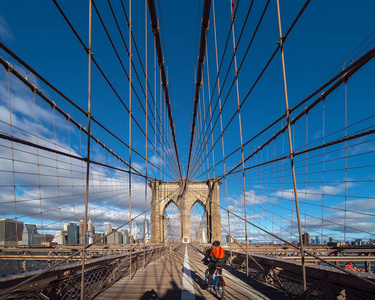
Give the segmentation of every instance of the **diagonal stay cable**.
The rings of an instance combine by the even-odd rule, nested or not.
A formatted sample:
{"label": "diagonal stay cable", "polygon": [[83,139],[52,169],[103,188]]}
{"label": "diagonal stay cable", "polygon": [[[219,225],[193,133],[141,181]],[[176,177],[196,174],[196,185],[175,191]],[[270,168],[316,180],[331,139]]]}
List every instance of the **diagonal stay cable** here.
{"label": "diagonal stay cable", "polygon": [[[219,136],[214,144],[215,145],[216,145],[220,138],[222,136],[244,104],[258,83],[265,72],[276,55],[280,48],[280,47],[279,43],[278,45],[274,51],[264,67],[244,98],[230,119],[222,133]],[[292,30],[302,15],[311,0],[307,0],[304,5],[301,9],[291,25],[282,39],[284,43],[289,34]],[[213,129],[215,128],[219,118],[219,116],[217,116],[214,124]],[[229,91],[223,104],[222,110],[229,96]],[[242,66],[244,60],[246,56],[245,55],[240,65],[239,71]],[[234,85],[235,79],[238,75],[238,73],[237,73],[232,83],[231,87]],[[212,131],[211,130],[209,137],[212,133]],[[204,162],[207,158],[207,155],[204,160]],[[216,107],[216,105],[214,110],[215,112]],[[248,51],[249,50],[249,46],[247,50]],[[247,51],[246,54],[247,56]],[[219,97],[221,96],[220,94]]]}
{"label": "diagonal stay cable", "polygon": [[194,103],[193,119],[191,133],[188,161],[187,169],[186,178],[189,178],[190,165],[191,161],[192,151],[195,132],[197,114],[199,101],[200,89],[202,81],[202,73],[204,61],[204,56],[206,47],[207,35],[209,19],[211,4],[211,0],[205,0],[204,3],[202,23],[201,28],[201,32],[200,47],[198,59],[198,65],[196,83],[196,87]]}
{"label": "diagonal stay cable", "polygon": [[[254,0],[251,1],[251,2],[245,19],[238,39],[229,64],[222,86],[223,89],[224,87],[229,74],[230,69],[232,65],[238,48],[240,43],[251,11],[252,11],[252,7],[254,2]],[[244,55],[244,57],[241,64],[243,63],[248,52],[251,46],[257,32],[264,16],[269,4],[270,0],[268,0],[266,4],[260,19],[255,29],[250,42],[249,43],[247,50]],[[205,115],[204,124],[206,124],[209,112],[208,108]],[[232,85],[233,86],[236,77],[239,73],[241,66],[240,66],[234,79]],[[233,22],[232,22],[231,23],[231,27],[232,29],[234,25],[233,23],[234,23],[235,13],[233,16]],[[207,131],[206,129],[204,134],[205,136],[207,135]],[[210,118],[210,122],[212,123],[212,115]],[[201,135],[202,137],[203,131],[203,127],[202,130]],[[231,90],[231,87],[228,93],[229,94]],[[237,9],[238,7],[238,2],[236,8]],[[198,154],[200,151],[199,149]]]}
{"label": "diagonal stay cable", "polygon": [[[64,12],[57,2],[56,0],[52,0],[61,14],[79,41],[87,53],[88,49],[85,44]],[[128,108],[111,83],[93,56],[92,60],[96,66],[103,77],[107,82],[110,87],[115,94],[126,110],[129,114],[129,110]],[[145,136],[146,136],[144,131],[138,122],[132,114],[132,119],[133,119],[137,126],[143,134]],[[157,167],[150,162],[153,166],[163,173],[165,172],[158,167]],[[131,151],[134,151],[133,147]],[[157,151],[155,147],[155,151]],[[159,156],[161,156],[160,154],[159,152]],[[169,175],[167,176],[171,178]]]}
{"label": "diagonal stay cable", "polygon": [[[356,61],[354,65],[350,70],[341,76],[339,80],[323,93],[314,101],[299,114],[290,121],[291,125],[294,124],[306,114],[317,105],[317,104],[326,99],[326,97],[336,90],[340,86],[346,81],[354,74],[373,59],[375,55],[375,47]],[[288,128],[285,126],[282,128],[269,139],[255,150],[253,153],[248,156],[245,160],[246,161],[260,151],[273,140],[274,140]],[[231,169],[227,174],[227,175],[231,173],[241,165],[241,162]],[[303,150],[301,153],[305,153]]]}
{"label": "diagonal stay cable", "polygon": [[[126,76],[129,81],[130,79],[128,73],[125,68],[116,48],[105,25],[100,13],[94,1],[92,1],[95,10],[104,29],[112,47],[115,52],[116,56],[119,61]],[[131,84],[133,92],[134,92],[139,103],[144,114],[146,114],[145,108],[140,100],[139,96],[137,93],[133,84]],[[145,95],[142,84],[141,83],[137,72],[135,68],[133,60],[131,62],[137,76],[140,85],[144,94]],[[156,147],[148,137],[147,139],[148,141],[153,148],[157,148]],[[153,127],[151,120],[147,117],[147,119],[149,123],[154,131],[155,133],[155,129]],[[159,155],[159,156],[165,164],[169,166],[165,161],[159,152],[156,150]],[[126,44],[125,46],[128,51]]]}
{"label": "diagonal stay cable", "polygon": [[174,125],[168,89],[167,84],[168,86],[164,64],[164,56],[163,58],[161,43],[159,31],[159,27],[156,13],[156,9],[154,0],[148,0],[149,11],[151,20],[151,25],[154,36],[155,44],[158,60],[160,72],[164,94],[165,101],[167,108],[170,127],[173,140],[174,147],[180,178],[182,178],[181,167],[179,158]]}

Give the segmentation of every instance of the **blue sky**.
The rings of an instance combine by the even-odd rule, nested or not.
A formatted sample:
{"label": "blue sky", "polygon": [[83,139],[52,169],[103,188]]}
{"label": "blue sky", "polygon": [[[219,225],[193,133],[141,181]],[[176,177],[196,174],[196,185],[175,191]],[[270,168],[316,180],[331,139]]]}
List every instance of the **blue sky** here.
{"label": "blue sky", "polygon": [[[312,1],[285,42],[285,56],[290,107],[294,106],[316,88],[330,73],[335,74],[342,69],[343,62],[348,56],[347,63],[356,59],[374,46],[373,40],[375,3],[371,1]],[[52,2],[6,1],[0,15],[0,35],[3,42],[30,65],[83,108],[87,109],[87,55]],[[160,1],[160,10],[157,2],[159,20],[161,14],[164,54],[168,69],[171,100],[181,164],[187,164],[192,116],[194,87],[194,68],[199,40],[202,9],[202,1]],[[278,53],[241,110],[244,142],[285,112],[280,57]],[[276,3],[272,0],[239,76],[239,93],[242,100],[277,45],[278,37]],[[128,140],[128,116],[94,66],[92,90],[92,114],[121,138]],[[375,91],[373,82],[374,66],[372,62],[350,80],[348,87],[348,125],[353,124],[373,115],[375,110],[374,97]],[[280,196],[290,200],[290,182],[283,186],[272,176],[267,179],[253,178],[249,171],[246,191],[254,205],[248,208],[248,214],[263,215],[259,223],[270,228],[266,215],[271,213],[269,204]],[[93,11],[93,48],[94,56],[103,68],[127,104],[128,83],[96,15]],[[321,156],[319,151],[320,164],[308,166],[308,187],[304,182],[305,176],[301,170],[299,189],[322,194],[322,187],[334,189],[336,194],[343,193],[342,183],[345,173],[337,171],[325,174],[324,181],[331,181],[323,185]],[[339,88],[325,104],[325,136],[344,127],[343,87]],[[60,1],[59,3],[84,41],[88,43],[88,1]],[[374,196],[375,192],[371,184],[358,182],[374,179],[373,167],[357,171],[353,168],[347,176],[354,181],[346,193],[355,196],[352,201],[363,201]],[[215,1],[219,60],[222,54],[231,19],[230,1]],[[132,18],[133,32],[143,60],[145,53],[145,12],[144,1],[132,1]],[[318,106],[309,114],[308,133],[308,146],[321,144],[323,135],[322,106]],[[256,0],[237,53],[240,63],[265,2]],[[115,44],[122,52],[124,64],[128,70],[128,60],[106,2],[97,1],[97,6],[113,36]],[[287,30],[302,6],[302,2],[282,1],[281,8],[283,33]],[[371,152],[351,159],[348,165],[360,166],[373,159],[373,141],[364,139],[366,149],[353,144],[353,153]],[[212,8],[208,36],[208,59],[212,89],[216,72]],[[224,136],[226,155],[239,146],[238,122],[237,116]],[[127,161],[129,151],[97,128],[93,128],[102,141]],[[329,207],[341,205],[343,199],[327,196],[324,211],[309,206],[313,216],[319,218],[332,212]],[[249,1],[240,1],[235,24],[235,34],[238,39],[249,5]],[[148,70],[151,86],[153,90],[153,39],[148,17]],[[249,155],[280,128],[279,124],[245,148],[245,156]],[[306,121],[302,120],[295,130],[295,145],[304,148],[306,143]],[[231,90],[222,123],[228,122],[237,106],[235,90]],[[140,132],[133,124],[133,146],[145,155],[145,142]],[[233,206],[241,195],[240,180],[232,179],[231,201]],[[134,93],[132,97],[134,114],[144,126],[143,115]],[[56,102],[84,124],[85,119],[57,97]],[[228,66],[233,48],[230,40],[230,47],[224,60],[221,83]],[[373,119],[349,129],[349,134],[373,125]],[[288,153],[288,148],[282,149],[282,139],[269,146],[276,148],[277,155]],[[238,153],[227,160],[227,170],[241,160]],[[222,158],[221,141],[215,147],[215,162]],[[208,100],[207,73],[204,69],[204,93],[207,106]],[[233,66],[222,95],[226,95],[234,73]],[[331,162],[331,169],[341,169],[344,161]],[[263,155],[247,165],[265,161],[267,154],[264,150]],[[145,163],[134,155],[133,162],[143,169]],[[343,136],[342,132],[325,137],[325,141]],[[374,222],[373,218],[361,227],[364,231],[372,231],[367,227]],[[113,6],[120,17],[121,8],[116,1]],[[216,168],[216,175],[223,174],[223,164]],[[214,140],[219,137],[219,122],[214,132]],[[133,51],[136,67],[140,74],[140,66]],[[294,218],[284,212],[280,219]],[[126,42],[128,43],[127,28],[123,22]],[[140,86],[135,82],[137,93],[141,94]],[[373,211],[373,199],[367,211]],[[201,179],[213,176],[213,171]],[[221,188],[223,202],[226,193]],[[367,209],[350,204],[362,211]],[[268,154],[271,159],[273,154],[270,148]],[[370,35],[368,40],[352,53]],[[149,149],[148,156],[153,155],[153,150]],[[310,228],[318,225],[311,221]],[[157,95],[161,86],[157,83]],[[215,91],[213,101],[218,99]],[[336,232],[338,241],[342,236]],[[319,201],[312,196],[310,201]],[[330,234],[336,229],[327,229]],[[302,171],[304,161],[299,164]],[[326,170],[330,163],[324,163]],[[290,202],[287,207],[294,208]],[[329,154],[324,159],[329,160]]]}

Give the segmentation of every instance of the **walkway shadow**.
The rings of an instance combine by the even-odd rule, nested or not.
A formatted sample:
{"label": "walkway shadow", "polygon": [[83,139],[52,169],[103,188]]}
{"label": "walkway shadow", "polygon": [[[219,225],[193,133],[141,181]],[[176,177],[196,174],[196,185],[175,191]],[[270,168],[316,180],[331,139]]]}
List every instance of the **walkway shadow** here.
{"label": "walkway shadow", "polygon": [[142,300],[156,300],[160,299],[158,295],[154,289],[153,289],[150,291],[145,292],[143,296],[139,299]]}
{"label": "walkway shadow", "polygon": [[198,276],[198,272],[191,270],[191,276],[193,280],[196,284],[200,286],[200,287],[202,290],[205,286],[205,279],[203,278],[199,275]]}
{"label": "walkway shadow", "polygon": [[200,296],[191,294],[187,291],[183,291],[177,285],[174,281],[170,281],[172,288],[167,291],[164,296],[159,296],[155,290],[153,289],[150,291],[145,292],[144,295],[139,299],[142,300],[172,300],[181,299],[181,296],[183,292],[185,293],[186,299],[190,299],[189,295],[191,295],[192,299],[200,300],[204,300],[205,298]]}
{"label": "walkway shadow", "polygon": [[[262,294],[267,297],[271,299],[290,299],[288,295],[287,295],[281,291],[262,283],[250,277],[246,277],[246,274],[242,272],[232,268],[227,265],[222,268],[229,273],[239,281],[248,286],[256,290],[261,291]],[[223,273],[224,277],[225,279],[225,273],[224,275]],[[229,278],[226,279],[229,280]]]}

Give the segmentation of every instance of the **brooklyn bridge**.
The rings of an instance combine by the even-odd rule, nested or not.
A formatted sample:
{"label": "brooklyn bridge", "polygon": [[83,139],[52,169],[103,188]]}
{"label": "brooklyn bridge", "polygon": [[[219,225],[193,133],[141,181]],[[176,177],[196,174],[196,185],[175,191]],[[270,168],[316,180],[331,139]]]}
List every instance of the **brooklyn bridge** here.
{"label": "brooklyn bridge", "polygon": [[375,86],[375,27],[373,15],[375,3],[312,1],[249,0],[139,1],[124,0],[50,1],[44,4],[21,0],[3,2],[0,21],[0,299],[217,299],[215,292],[205,288],[205,266],[202,261],[205,252],[216,240],[222,244],[227,262],[223,269],[226,299],[373,299],[375,294]]}

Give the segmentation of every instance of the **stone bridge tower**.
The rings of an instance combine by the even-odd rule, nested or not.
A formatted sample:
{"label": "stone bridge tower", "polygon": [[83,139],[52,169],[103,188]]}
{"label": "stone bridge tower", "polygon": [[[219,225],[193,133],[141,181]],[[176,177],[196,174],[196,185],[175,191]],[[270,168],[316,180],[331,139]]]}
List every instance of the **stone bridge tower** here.
{"label": "stone bridge tower", "polygon": [[164,215],[166,207],[173,201],[179,209],[181,217],[181,241],[187,243],[191,241],[190,232],[190,211],[194,204],[198,202],[202,205],[206,212],[207,218],[207,231],[208,241],[221,240],[221,221],[219,201],[219,187],[221,183],[213,178],[206,181],[191,181],[183,179],[176,181],[165,182],[154,178],[149,184],[151,188],[151,242],[156,243],[164,242]]}

